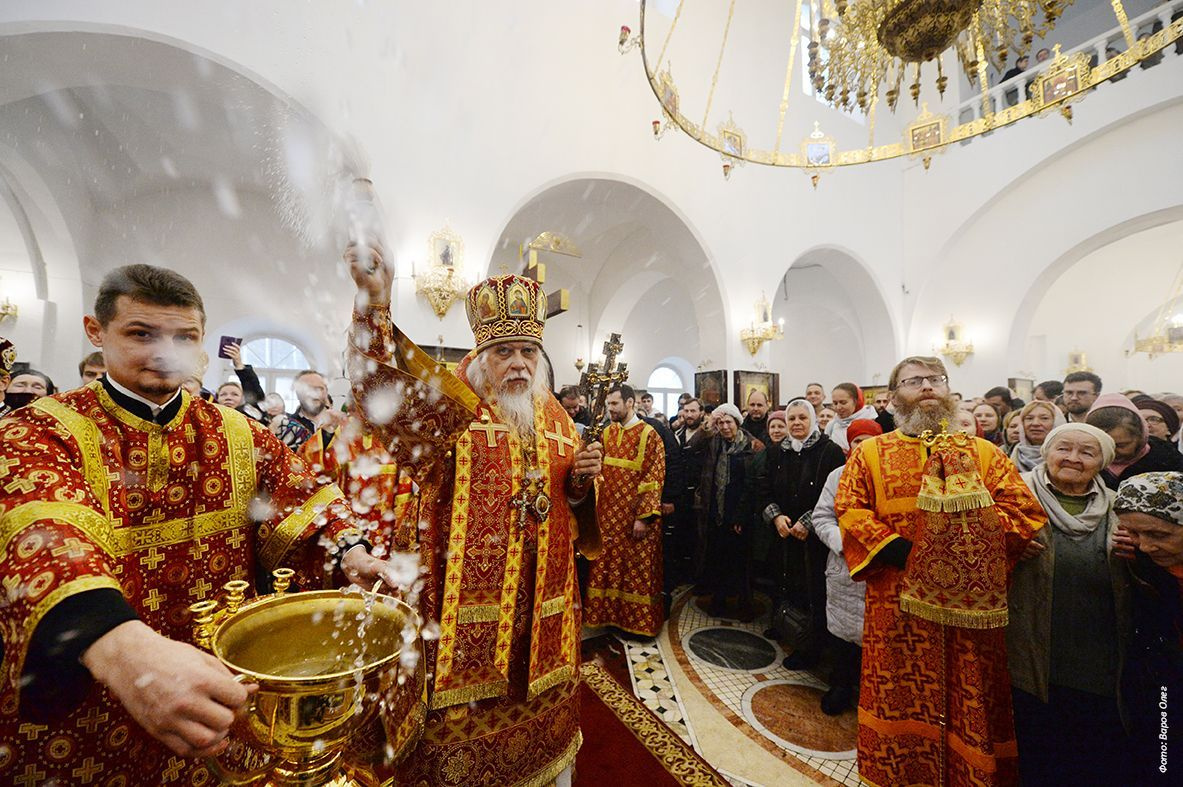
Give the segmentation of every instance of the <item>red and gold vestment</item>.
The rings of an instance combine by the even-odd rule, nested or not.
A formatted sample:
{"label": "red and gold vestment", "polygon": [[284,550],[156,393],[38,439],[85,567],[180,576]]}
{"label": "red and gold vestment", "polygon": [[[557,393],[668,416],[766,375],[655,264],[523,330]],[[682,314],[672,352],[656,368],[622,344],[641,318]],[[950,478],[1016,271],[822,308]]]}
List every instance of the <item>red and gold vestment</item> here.
{"label": "red and gold vestment", "polygon": [[417,519],[414,515],[412,478],[365,428],[361,419],[351,415],[329,440],[326,447],[321,430],[305,442],[299,453],[301,457],[322,484],[335,483],[349,501],[354,526],[361,530],[372,547],[371,553],[381,558],[394,550],[406,551],[413,548],[416,541]]}
{"label": "red and gold vestment", "polygon": [[[430,629],[438,624],[438,639],[424,638],[428,677],[428,711],[422,741],[399,766],[394,783],[421,785],[547,785],[573,763],[580,744],[577,691],[580,620],[573,547],[578,525],[566,489],[580,439],[571,419],[551,395],[535,397],[534,435],[522,439],[501,417],[495,404],[481,400],[468,385],[465,372],[474,355],[467,356],[452,377],[392,327],[387,309],[354,316],[354,343],[380,371],[354,390],[360,403],[376,393],[369,385],[387,386],[401,404],[393,415],[372,426],[414,472],[419,488],[417,507],[418,548],[424,574],[418,608]],[[433,385],[432,406],[411,417],[412,397],[400,374]],[[448,397],[456,404],[451,415],[433,416],[439,397]]]}
{"label": "red and gold vestment", "polygon": [[31,785],[47,782],[75,785],[208,784],[216,782],[202,761],[175,756],[140,727],[106,688],[95,683],[80,706],[48,724],[35,724],[18,715],[20,683],[30,640],[39,622],[56,605],[77,594],[102,587],[120,591],[143,622],[168,638],[191,642],[190,603],[216,596],[224,583],[235,578],[254,582],[256,571],[296,562],[304,582],[314,582],[325,555],[316,545],[318,533],[335,540],[349,529],[336,485],[318,486],[303,464],[264,427],[241,414],[183,393],[178,413],[163,426],[139,418],[118,405],[98,381],[83,388],[38,400],[0,422],[0,578],[4,594],[0,622],[4,645],[3,685],[0,689],[0,784]]}
{"label": "red and gold vestment", "polygon": [[[924,442],[897,431],[865,441],[851,454],[834,501],[843,537],[843,551],[853,578],[867,582],[857,740],[859,777],[866,783],[886,787],[899,784],[1000,785],[1017,783],[1017,756],[1005,643],[1005,628],[973,629],[944,625],[900,611],[900,594],[904,572],[876,556],[899,537],[915,541],[918,517],[917,500],[928,455]],[[972,447],[980,476],[1002,524],[1009,568],[1047,518],[1007,457],[988,441],[975,438]]]}
{"label": "red and gold vestment", "polygon": [[[597,521],[603,543],[603,550],[598,559],[591,562],[584,602],[584,623],[594,626],[611,625],[638,635],[657,636],[664,621],[660,513],[661,493],[665,475],[665,455],[661,439],[653,427],[638,419],[627,427],[611,423],[603,433],[604,458],[602,475],[596,482]],[[633,536],[634,522],[640,519],[651,519],[648,535],[638,540]]]}

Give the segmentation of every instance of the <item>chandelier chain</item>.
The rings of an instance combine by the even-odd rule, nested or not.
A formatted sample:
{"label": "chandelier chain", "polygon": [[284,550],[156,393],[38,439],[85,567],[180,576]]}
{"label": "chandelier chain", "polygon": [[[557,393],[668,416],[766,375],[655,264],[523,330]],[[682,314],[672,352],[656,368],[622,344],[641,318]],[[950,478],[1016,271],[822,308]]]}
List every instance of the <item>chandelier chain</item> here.
{"label": "chandelier chain", "polygon": [[782,97],[779,107],[774,155],[779,154],[781,147],[784,123],[787,112],[800,33],[801,12],[802,4],[808,0],[797,0],[793,24],[790,34],[790,48]]}
{"label": "chandelier chain", "polygon": [[723,34],[716,65],[712,78],[710,88],[707,99],[702,124],[704,128],[706,127],[716,88],[720,69],[728,38],[735,7],[736,0],[731,0],[729,7],[728,15]]}
{"label": "chandelier chain", "polygon": [[666,51],[669,43],[676,28],[682,12],[685,0],[679,0],[674,18],[669,30],[664,40],[657,60],[654,67],[655,73],[659,71]]}

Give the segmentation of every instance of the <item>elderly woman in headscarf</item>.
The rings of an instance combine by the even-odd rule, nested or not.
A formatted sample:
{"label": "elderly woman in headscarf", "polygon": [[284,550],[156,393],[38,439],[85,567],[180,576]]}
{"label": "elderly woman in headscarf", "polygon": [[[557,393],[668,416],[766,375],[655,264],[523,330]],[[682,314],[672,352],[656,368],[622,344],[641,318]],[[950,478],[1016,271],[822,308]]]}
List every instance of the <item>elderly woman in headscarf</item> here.
{"label": "elderly woman in headscarf", "polygon": [[1103,430],[1113,438],[1116,448],[1115,460],[1102,472],[1102,480],[1115,491],[1123,480],[1148,472],[1183,472],[1183,456],[1171,443],[1150,435],[1149,427],[1140,411],[1128,398],[1120,394],[1103,394],[1097,398],[1086,416],[1086,422]]}
{"label": "elderly woman in headscarf", "polygon": [[1154,472],[1133,476],[1121,482],[1113,505],[1120,522],[1119,532],[1136,549],[1133,565],[1133,638],[1123,683],[1123,698],[1131,713],[1132,733],[1136,746],[1133,761],[1141,771],[1131,774],[1123,783],[1144,783],[1163,778],[1159,770],[1161,733],[1175,741],[1183,697],[1183,472]]}
{"label": "elderly woman in headscarf", "polygon": [[717,406],[712,413],[714,434],[706,448],[697,493],[699,548],[696,555],[696,568],[703,587],[712,597],[709,614],[717,618],[728,614],[728,599],[738,597],[737,617],[749,619],[753,613],[748,550],[753,502],[756,496],[753,463],[756,455],[764,448],[763,444],[741,429],[742,417],[736,405],[725,403]]}
{"label": "elderly woman in headscarf", "polygon": [[[787,669],[804,669],[815,665],[825,633],[825,580],[826,546],[799,521],[814,508],[829,472],[845,463],[845,452],[819,430],[815,410],[806,399],[794,399],[785,409],[788,434],[767,456],[761,504],[764,521],[775,528],[781,540],[787,587],[784,598],[790,605],[809,612],[810,626],[806,647],[795,651],[784,661]],[[788,632],[769,632],[782,635]]]}
{"label": "elderly woman in headscarf", "polygon": [[1074,423],[1059,425],[1041,441],[1041,463],[1022,475],[1047,514],[1051,527],[1043,528],[1027,547],[1013,573],[1008,599],[1007,652],[1011,677],[1021,782],[1025,784],[1119,784],[1128,765],[1119,688],[1121,668],[1130,636],[1131,605],[1127,562],[1113,548],[1118,521],[1113,511],[1114,493],[1099,480],[1100,471],[1112,461],[1116,447],[1108,434],[1088,424]]}
{"label": "elderly woman in headscarf", "polygon": [[1064,415],[1052,402],[1037,400],[1023,406],[1017,418],[1019,425],[1019,441],[1011,452],[1010,457],[1021,473],[1029,472],[1043,461],[1041,448],[1047,436],[1052,430],[1065,423]]}

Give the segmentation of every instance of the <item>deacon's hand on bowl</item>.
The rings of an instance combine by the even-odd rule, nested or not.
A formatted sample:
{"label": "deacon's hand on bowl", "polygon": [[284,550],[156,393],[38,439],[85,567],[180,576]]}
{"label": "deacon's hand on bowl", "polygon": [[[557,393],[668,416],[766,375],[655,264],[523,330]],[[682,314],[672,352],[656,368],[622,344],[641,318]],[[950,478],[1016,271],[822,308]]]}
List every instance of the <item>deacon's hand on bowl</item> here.
{"label": "deacon's hand on bowl", "polygon": [[378,307],[389,307],[390,303],[393,277],[392,266],[388,265],[384,259],[383,249],[376,243],[361,247],[351,242],[344,251],[344,259],[349,266],[350,273],[359,291],[359,307],[373,306]]}
{"label": "deacon's hand on bowl", "polygon": [[191,645],[169,639],[137,620],[121,624],[94,642],[84,653],[81,660],[95,679],[106,685],[136,721],[150,734],[177,754],[186,757],[205,757],[217,755],[228,746],[227,736],[237,712],[242,709],[257,686],[240,684],[214,656]]}

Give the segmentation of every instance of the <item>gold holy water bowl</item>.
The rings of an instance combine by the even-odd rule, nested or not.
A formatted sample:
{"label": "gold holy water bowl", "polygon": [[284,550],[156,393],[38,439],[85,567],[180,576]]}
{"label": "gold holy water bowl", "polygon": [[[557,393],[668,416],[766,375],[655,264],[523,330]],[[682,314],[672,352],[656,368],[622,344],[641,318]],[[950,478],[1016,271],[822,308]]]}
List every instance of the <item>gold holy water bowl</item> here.
{"label": "gold holy water bowl", "polygon": [[[418,647],[417,616],[408,605],[390,596],[328,591],[270,595],[247,603],[226,615],[209,638],[209,646],[215,656],[243,682],[259,684],[244,715],[233,725],[231,747],[215,762],[215,769],[226,784],[257,784],[314,787],[357,784],[347,776],[340,756],[351,740],[376,722],[380,699],[396,692],[419,692],[422,669],[409,681],[398,681],[401,654],[405,647]],[[404,628],[414,626],[414,637],[404,639]]]}

